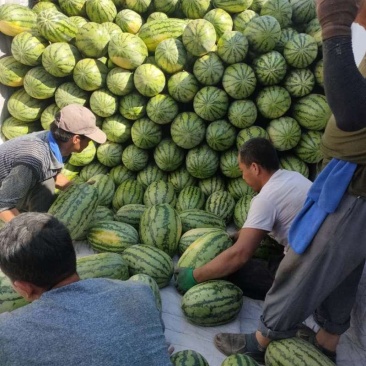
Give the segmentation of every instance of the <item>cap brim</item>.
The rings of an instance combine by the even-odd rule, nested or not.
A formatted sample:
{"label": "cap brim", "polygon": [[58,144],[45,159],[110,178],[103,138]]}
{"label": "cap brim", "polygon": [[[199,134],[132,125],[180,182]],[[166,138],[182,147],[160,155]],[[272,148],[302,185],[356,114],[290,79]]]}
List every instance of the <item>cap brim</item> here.
{"label": "cap brim", "polygon": [[84,135],[87,137],[96,142],[100,144],[102,144],[106,142],[107,138],[106,134],[101,130],[98,128],[96,128],[92,133]]}

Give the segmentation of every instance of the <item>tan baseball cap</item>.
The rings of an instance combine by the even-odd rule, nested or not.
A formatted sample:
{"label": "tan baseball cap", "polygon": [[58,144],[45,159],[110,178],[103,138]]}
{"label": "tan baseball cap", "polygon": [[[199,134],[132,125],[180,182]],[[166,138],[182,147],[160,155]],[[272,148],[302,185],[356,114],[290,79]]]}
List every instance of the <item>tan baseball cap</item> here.
{"label": "tan baseball cap", "polygon": [[79,135],[83,135],[100,144],[104,143],[106,140],[106,134],[100,129],[96,125],[96,117],[89,109],[78,104],[71,104],[62,108],[56,117],[56,125],[60,128],[71,133]]}

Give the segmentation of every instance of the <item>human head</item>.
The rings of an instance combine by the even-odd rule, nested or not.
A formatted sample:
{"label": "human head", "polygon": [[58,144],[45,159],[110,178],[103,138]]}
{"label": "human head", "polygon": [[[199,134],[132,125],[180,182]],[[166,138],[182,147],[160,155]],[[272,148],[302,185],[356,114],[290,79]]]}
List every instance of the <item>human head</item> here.
{"label": "human head", "polygon": [[271,142],[267,139],[258,137],[259,138],[253,138],[244,143],[239,150],[238,158],[239,166],[243,174],[243,178],[248,185],[252,187],[254,191],[259,192],[263,185],[273,173],[279,169],[279,161],[277,153]]}
{"label": "human head", "polygon": [[[84,136],[100,144],[104,143],[106,140],[106,134],[96,126],[96,117],[89,109],[78,104],[71,104],[64,107],[56,114],[54,123],[51,127],[51,131],[57,141],[59,136],[61,141],[66,142],[71,136],[75,135]],[[58,128],[62,131],[57,131]]]}
{"label": "human head", "polygon": [[45,290],[49,289],[76,273],[76,255],[69,232],[61,222],[50,214],[44,213],[29,212],[20,214],[7,223],[0,232],[0,268],[13,284],[17,281],[27,282]]}

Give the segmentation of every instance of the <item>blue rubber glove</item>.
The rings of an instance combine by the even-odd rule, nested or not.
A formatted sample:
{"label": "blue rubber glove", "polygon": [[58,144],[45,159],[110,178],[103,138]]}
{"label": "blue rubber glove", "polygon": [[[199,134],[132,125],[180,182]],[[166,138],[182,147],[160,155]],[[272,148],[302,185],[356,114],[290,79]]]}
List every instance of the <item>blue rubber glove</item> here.
{"label": "blue rubber glove", "polygon": [[196,285],[197,285],[197,281],[195,279],[193,275],[193,268],[187,268],[181,267],[183,268],[177,268],[174,273],[175,275],[175,286],[179,292],[183,294],[191,288]]}

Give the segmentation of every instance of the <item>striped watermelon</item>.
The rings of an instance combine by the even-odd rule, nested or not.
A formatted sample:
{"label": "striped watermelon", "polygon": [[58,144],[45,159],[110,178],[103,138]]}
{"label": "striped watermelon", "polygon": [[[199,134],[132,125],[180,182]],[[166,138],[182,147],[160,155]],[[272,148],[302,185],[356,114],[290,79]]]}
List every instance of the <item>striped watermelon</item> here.
{"label": "striped watermelon", "polygon": [[148,118],[144,117],[135,121],[132,126],[131,131],[131,135],[133,143],[139,148],[143,149],[147,149],[152,148],[158,145],[162,138],[162,130],[160,125],[155,123]]}
{"label": "striped watermelon", "polygon": [[146,167],[148,163],[149,155],[148,151],[145,150],[140,148],[133,144],[130,144],[123,150],[122,155],[122,162],[126,168],[132,171],[139,171]]}
{"label": "striped watermelon", "polygon": [[136,179],[136,172],[133,172],[128,169],[124,166],[123,165],[119,165],[114,167],[110,170],[110,175],[117,186],[121,184],[123,182],[128,179],[132,179],[132,180]]}
{"label": "striped watermelon", "polygon": [[144,244],[151,245],[160,249],[167,253],[168,255],[172,256],[177,252],[178,244],[182,231],[182,223],[180,217],[173,207],[167,203],[164,203],[151,206],[146,209],[141,217],[140,224],[140,238]]}
{"label": "striped watermelon", "polygon": [[284,46],[283,55],[285,58],[287,63],[292,66],[298,68],[305,68],[309,66],[316,58],[318,53],[318,48],[316,40],[311,36],[304,33],[300,33],[293,36]]}
{"label": "striped watermelon", "polygon": [[56,104],[57,103],[53,103],[51,104],[45,108],[41,115],[40,121],[41,121],[42,128],[45,130],[49,130],[52,123],[56,114],[60,110]]}
{"label": "striped watermelon", "polygon": [[164,89],[165,85],[165,77],[163,72],[159,68],[154,65],[150,64],[144,64],[137,67],[135,71],[133,76],[134,84],[138,92],[143,95],[148,97],[152,97],[160,93]]}
{"label": "striped watermelon", "polygon": [[144,205],[148,207],[156,205],[165,203],[169,204],[174,208],[176,203],[177,199],[173,184],[163,180],[158,180],[150,183],[146,188],[144,194],[143,201]]}
{"label": "striped watermelon", "polygon": [[316,40],[319,49],[320,48],[322,47],[322,33],[320,23],[318,18],[314,18],[306,25],[305,32],[306,33],[310,35]]}
{"label": "striped watermelon", "polygon": [[119,114],[118,113],[104,119],[102,125],[102,129],[105,133],[109,141],[117,143],[123,143],[129,140],[131,136],[132,122],[128,120]]}
{"label": "striped watermelon", "polygon": [[145,116],[146,112],[147,98],[143,96],[137,92],[132,92],[132,93],[125,95],[120,101],[119,111],[123,117],[132,120],[136,120],[140,118]]}
{"label": "striped watermelon", "polygon": [[176,39],[172,38],[168,38],[159,43],[156,48],[155,53],[155,60],[158,66],[165,72],[172,74],[176,72],[181,71],[184,67],[186,63],[187,57],[187,53],[184,47],[182,42]]}
{"label": "striped watermelon", "polygon": [[227,224],[231,219],[234,213],[235,201],[234,199],[228,191],[216,191],[211,194],[207,199],[205,205],[205,210],[215,214],[222,218]]}
{"label": "striped watermelon", "polygon": [[153,155],[154,156],[154,160],[158,167],[164,171],[170,172],[175,170],[183,163],[185,156],[184,150],[173,142],[170,138],[165,138],[155,147]]}
{"label": "striped watermelon", "polygon": [[232,18],[228,12],[224,10],[219,8],[216,8],[209,11],[205,14],[203,18],[211,23],[214,27],[216,32],[217,38],[217,39],[221,37],[223,33],[227,31],[231,31],[233,28],[233,22]]}
{"label": "striped watermelon", "polygon": [[293,23],[298,24],[302,24],[307,23],[316,17],[316,8],[314,0],[290,0],[290,3],[292,7],[292,19]]}
{"label": "striped watermelon", "polygon": [[92,176],[99,174],[107,174],[109,170],[109,168],[102,164],[97,161],[94,161],[89,164],[83,167],[81,170],[79,175],[82,180],[85,181],[89,180]]}
{"label": "striped watermelon", "polygon": [[226,187],[225,181],[220,175],[216,175],[205,179],[201,179],[199,180],[198,185],[206,196],[208,196],[212,193],[219,190],[225,190],[225,185]]}
{"label": "striped watermelon", "polygon": [[250,356],[238,353],[239,354],[235,354],[231,355],[225,359],[221,365],[222,366],[258,366],[258,363],[252,358]]}
{"label": "striped watermelon", "polygon": [[139,38],[144,42],[150,52],[155,52],[157,45],[162,41],[169,38],[177,38],[182,36],[184,30],[187,24],[184,20],[175,18],[169,18],[167,19],[161,19],[152,21],[144,24],[140,29],[138,33]]}
{"label": "striped watermelon", "polygon": [[206,124],[196,113],[192,112],[182,112],[177,115],[172,122],[170,127],[171,137],[174,142],[180,147],[186,149],[191,149],[197,146],[204,140],[206,128]]}
{"label": "striped watermelon", "polygon": [[299,338],[290,338],[274,341],[270,343],[266,350],[265,357],[265,361],[266,365],[271,366],[281,365],[286,366],[298,366],[302,365],[311,366],[334,366],[334,363],[318,349],[308,342]]}
{"label": "striped watermelon", "polygon": [[169,95],[174,99],[179,102],[185,103],[191,101],[195,96],[199,89],[199,85],[198,81],[195,76],[191,73],[187,71],[182,71],[176,73],[170,77],[167,84],[168,90]]}
{"label": "striped watermelon", "polygon": [[260,11],[264,3],[268,1],[266,0],[253,0],[252,3],[249,8],[250,9],[256,12],[260,13]]}
{"label": "striped watermelon", "polygon": [[277,85],[265,87],[260,90],[256,98],[256,104],[259,111],[263,116],[263,117],[273,119],[278,118],[284,115],[289,109],[291,105],[291,97],[288,91],[284,88]]}
{"label": "striped watermelon", "polygon": [[119,67],[115,67],[110,70],[107,76],[106,81],[107,86],[110,91],[116,95],[121,96],[127,95],[134,89],[133,78],[133,71],[123,69]]}
{"label": "striped watermelon", "polygon": [[143,202],[144,187],[140,183],[133,179],[126,179],[119,185],[115,191],[112,203],[113,207],[116,211],[121,207],[127,204],[142,204]]}
{"label": "striped watermelon", "polygon": [[284,57],[277,51],[271,51],[261,55],[254,59],[252,65],[257,79],[260,84],[265,85],[272,85],[277,84],[282,81],[286,74],[287,68],[286,61]]}
{"label": "striped watermelon", "polygon": [[162,170],[153,162],[151,162],[142,170],[138,172],[136,179],[138,182],[142,184],[145,189],[148,186],[155,181],[161,180],[166,181],[168,180],[167,173]]}
{"label": "striped watermelon", "polygon": [[243,177],[239,177],[237,178],[229,179],[227,182],[227,190],[236,201],[240,199],[243,195],[249,194],[254,195],[254,191],[253,190],[242,178]]}
{"label": "striped watermelon", "polygon": [[123,146],[117,143],[113,142],[107,140],[104,144],[99,145],[97,149],[97,158],[99,162],[108,167],[112,167],[116,166],[120,164],[123,150]]}
{"label": "striped watermelon", "polygon": [[152,0],[124,0],[124,4],[127,9],[130,9],[135,11],[138,13],[143,13],[149,10],[152,2]]}
{"label": "striped watermelon", "polygon": [[88,181],[90,182],[94,182],[94,186],[98,191],[98,193],[99,205],[104,206],[109,206],[112,202],[112,201],[114,194],[115,188],[115,184],[112,178],[107,175],[103,174],[99,174],[92,176]]}
{"label": "striped watermelon", "polygon": [[144,274],[148,275],[154,279],[160,288],[162,288],[168,285],[173,274],[174,268],[173,261],[169,255],[162,250],[150,245],[133,245],[126,249],[122,254],[123,259],[128,263],[130,275],[140,274]]}
{"label": "striped watermelon", "polygon": [[222,252],[232,246],[232,241],[229,236],[225,230],[213,230],[213,231],[204,233],[203,235],[192,242],[184,252],[179,259],[177,266],[180,267],[198,268],[209,262]]}
{"label": "striped watermelon", "polygon": [[71,154],[71,156],[69,160],[70,163],[76,166],[84,166],[92,162],[93,161],[96,154],[96,147],[94,141],[90,140],[86,148],[82,151],[78,153],[75,152]]}
{"label": "striped watermelon", "polygon": [[12,56],[6,56],[0,59],[0,83],[7,86],[14,87],[22,86],[24,81],[24,77],[30,69],[30,67],[19,62]]}
{"label": "striped watermelon", "polygon": [[87,234],[87,240],[88,242],[94,250],[102,252],[112,252],[121,253],[127,248],[132,245],[139,243],[139,237],[138,233],[136,229],[130,225],[122,222],[105,220],[97,223],[90,228]]}
{"label": "striped watermelon", "polygon": [[26,134],[40,130],[40,125],[36,122],[25,122],[17,119],[13,117],[7,117],[1,124],[1,131],[3,135],[4,135],[6,139],[11,139],[20,136],[26,135]]}
{"label": "striped watermelon", "polygon": [[200,188],[196,186],[187,186],[182,189],[179,193],[178,197],[177,198],[176,209],[177,211],[181,211],[189,209],[201,209],[204,207],[205,203],[205,196]]}
{"label": "striped watermelon", "polygon": [[250,204],[253,197],[253,194],[248,193],[250,194],[246,194],[239,198],[239,199],[236,203],[234,209],[233,221],[235,225],[237,228],[241,228],[246,220],[250,208]]}
{"label": "striped watermelon", "polygon": [[282,29],[280,38],[277,42],[275,48],[275,50],[279,51],[282,55],[285,44],[290,40],[291,40],[294,35],[298,34],[298,33],[295,29],[291,27],[287,27]]}
{"label": "striped watermelon", "polygon": [[72,74],[74,68],[77,62],[81,59],[81,55],[76,47],[65,42],[57,42],[51,44],[47,46],[42,55],[42,65],[48,73],[56,77],[64,77]]}
{"label": "striped watermelon", "polygon": [[146,112],[149,118],[154,122],[161,125],[167,124],[171,122],[175,118],[179,111],[178,103],[169,95],[165,94],[158,94],[149,99],[146,106]]}
{"label": "striped watermelon", "polygon": [[205,136],[208,146],[217,151],[223,151],[228,149],[234,145],[236,141],[236,137],[237,131],[235,127],[226,120],[218,120],[209,124],[206,130],[206,136]]}
{"label": "striped watermelon", "polygon": [[321,94],[316,94],[312,93],[298,100],[294,103],[293,108],[292,116],[296,119],[299,124],[307,129],[320,131],[324,129],[331,115],[331,111],[325,96]]}
{"label": "striped watermelon", "polygon": [[74,82],[65,82],[58,87],[55,93],[55,102],[58,108],[62,108],[70,104],[74,104],[86,105],[89,98],[89,93],[81,88]]}
{"label": "striped watermelon", "polygon": [[171,355],[170,360],[174,366],[209,366],[209,365],[206,359],[198,352],[191,350],[181,350]]}
{"label": "striped watermelon", "polygon": [[287,74],[283,84],[284,88],[285,87],[292,97],[302,97],[307,95],[312,92],[315,85],[315,78],[313,73],[307,68],[301,69],[293,69]]}
{"label": "striped watermelon", "polygon": [[216,8],[219,8],[224,10],[230,13],[239,13],[248,9],[251,4],[251,0],[213,0],[213,3]]}
{"label": "striped watermelon", "polygon": [[34,98],[27,94],[24,88],[20,88],[12,94],[9,98],[7,102],[7,108],[10,114],[15,118],[21,121],[28,122],[32,122],[37,120],[40,118],[41,114],[47,105],[47,101]]}
{"label": "striped watermelon", "polygon": [[51,206],[47,212],[61,221],[68,229],[72,239],[75,240],[86,230],[98,204],[98,196],[97,189],[86,183],[76,184],[72,185],[66,190],[61,192]]}
{"label": "striped watermelon", "polygon": [[187,209],[189,210],[184,210],[179,213],[180,218],[182,223],[182,232],[184,233],[192,229],[199,228],[219,228],[226,229],[225,222],[219,216],[213,213],[206,212],[205,210],[199,209]]}
{"label": "striped watermelon", "polygon": [[70,16],[69,19],[77,28],[79,28],[81,27],[89,21],[84,17],[80,16]]}
{"label": "striped watermelon", "polygon": [[123,69],[134,70],[143,63],[148,55],[148,50],[146,46],[142,40],[137,36],[133,34],[127,33],[120,33],[112,36],[108,45],[108,54],[112,62]]}
{"label": "striped watermelon", "polygon": [[232,64],[244,61],[249,49],[249,44],[246,36],[242,32],[236,31],[225,31],[219,39],[217,43],[217,53],[224,62],[228,64]]}
{"label": "striped watermelon", "polygon": [[204,19],[196,19],[189,22],[186,26],[183,32],[182,37],[182,41],[187,51],[191,53],[194,56],[201,56],[213,50],[216,42],[216,32],[214,26],[208,21]]}
{"label": "striped watermelon", "polygon": [[[58,3],[63,13],[64,13],[69,16],[86,16],[85,5],[86,0],[59,0]],[[41,4],[43,3],[42,1]]]}
{"label": "striped watermelon", "polygon": [[188,171],[193,177],[201,179],[209,178],[215,174],[219,166],[219,158],[218,153],[205,144],[201,145],[189,150],[186,157],[186,167]]}
{"label": "striped watermelon", "polygon": [[245,128],[250,126],[254,124],[257,118],[257,108],[254,102],[248,99],[249,100],[235,100],[230,103],[228,110],[227,116],[231,124],[239,128]]}
{"label": "striped watermelon", "polygon": [[[229,99],[227,93],[223,90],[217,87],[213,86],[206,86],[201,88],[194,97],[193,106],[195,113],[202,118],[208,121],[213,121],[224,117],[227,111],[229,103]],[[226,70],[224,76],[225,79]]]}
{"label": "striped watermelon", "polygon": [[282,117],[270,121],[266,128],[269,138],[273,145],[278,151],[282,151],[289,150],[293,148],[297,145],[300,140],[301,136],[301,130],[300,126],[296,120],[290,117]]}
{"label": "striped watermelon", "polygon": [[233,18],[233,30],[243,32],[250,21],[254,18],[260,16],[254,11],[249,9],[242,12],[235,14]]}
{"label": "striped watermelon", "polygon": [[76,166],[70,163],[71,162],[66,162],[64,165],[64,166],[61,171],[61,175],[62,174],[68,178],[68,179],[73,180],[77,177],[81,169],[81,167]]}
{"label": "striped watermelon", "polygon": [[154,4],[155,10],[156,11],[162,12],[168,15],[171,15],[177,9],[179,4],[179,0],[154,0]]}
{"label": "striped watermelon", "polygon": [[0,7],[0,32],[6,35],[13,37],[22,32],[29,31],[36,28],[37,22],[37,13],[28,7],[24,5],[8,3],[3,3]]}
{"label": "striped watermelon", "polygon": [[101,253],[93,254],[82,257],[77,258],[77,272],[81,279],[94,278],[106,278],[122,280],[126,280],[129,278],[128,267],[127,263],[123,260],[122,256],[116,253],[111,253],[107,252],[105,253]]}
{"label": "striped watermelon", "polygon": [[323,157],[320,147],[322,135],[321,131],[308,130],[302,133],[301,138],[297,146],[295,147],[294,152],[300,159],[307,163],[317,163],[321,161]]}
{"label": "striped watermelon", "polygon": [[260,53],[264,53],[273,50],[277,43],[280,38],[281,32],[281,27],[277,19],[272,16],[266,15],[262,15],[264,16],[255,17],[249,22],[243,32],[248,39],[250,48],[255,52]]}
{"label": "striped watermelon", "polygon": [[[114,215],[113,210],[105,206],[102,206],[98,205],[89,223],[88,229],[93,226],[97,224],[101,221],[113,221],[114,219]],[[85,234],[85,240],[86,238],[86,232]]]}
{"label": "striped watermelon", "polygon": [[73,73],[73,78],[77,86],[84,90],[89,91],[93,91],[101,88],[105,86],[106,82],[106,78],[109,71],[108,67],[99,60],[90,58],[83,58],[77,62],[74,68]]}
{"label": "striped watermelon", "polygon": [[87,16],[93,22],[100,23],[109,22],[113,22],[117,14],[117,10],[115,5],[112,0],[87,0],[85,4],[85,8]]}
{"label": "striped watermelon", "polygon": [[239,168],[238,161],[238,151],[235,147],[231,149],[226,151],[221,154],[220,159],[220,170],[223,175],[229,178],[237,178],[242,176],[242,173]]}
{"label": "striped watermelon", "polygon": [[261,16],[268,15],[274,17],[280,24],[281,28],[285,28],[291,24],[292,12],[292,6],[288,0],[272,0],[264,2],[261,8],[260,14]]}
{"label": "striped watermelon", "polygon": [[188,321],[194,324],[202,326],[216,326],[228,323],[234,320],[240,312],[243,302],[243,295],[241,289],[230,282],[223,280],[213,280],[201,283],[200,283],[186,292],[182,299],[181,307],[184,314]]}
{"label": "striped watermelon", "polygon": [[85,57],[98,58],[106,55],[108,48],[108,44],[110,40],[110,35],[105,27],[101,24],[94,22],[88,22],[79,29],[76,35],[75,40],[75,44],[78,49]]}
{"label": "striped watermelon", "polygon": [[132,226],[137,229],[139,228],[139,225],[142,214],[143,214],[147,207],[145,205],[141,204],[127,204],[119,208],[115,214],[114,219],[116,221],[123,222]]}
{"label": "striped watermelon", "polygon": [[193,72],[198,81],[204,85],[216,85],[222,78],[225,68],[220,58],[217,54],[213,52],[209,52],[208,54],[202,56],[195,61],[193,68]]}
{"label": "striped watermelon", "polygon": [[68,17],[62,13],[54,10],[55,9],[46,9],[37,15],[37,29],[41,36],[42,36],[51,42],[68,42],[72,40],[77,34],[78,30],[75,24],[70,21]]}
{"label": "striped watermelon", "polygon": [[140,14],[139,15],[136,11],[129,9],[123,9],[117,13],[115,20],[115,22],[123,32],[134,34],[138,33],[143,23],[143,20]]}
{"label": "striped watermelon", "polygon": [[182,11],[186,17],[192,19],[196,19],[203,18],[206,13],[212,8],[210,0],[202,0],[198,1],[192,0],[181,0],[181,4],[180,6]]}
{"label": "striped watermelon", "polygon": [[251,127],[244,128],[240,130],[237,136],[236,146],[238,150],[239,150],[242,145],[246,142],[252,138],[257,137],[261,137],[269,139],[268,133],[267,133],[265,129],[259,126],[249,126]]}
{"label": "striped watermelon", "polygon": [[226,68],[223,76],[222,83],[223,87],[228,95],[235,99],[243,99],[248,97],[254,92],[256,85],[257,81],[253,69],[248,65],[244,63],[238,63],[231,65]]}
{"label": "striped watermelon", "polygon": [[324,88],[324,84],[323,67],[323,59],[319,59],[315,64],[314,71],[313,69],[315,79],[317,84],[318,85],[323,88]]}
{"label": "striped watermelon", "polygon": [[147,17],[146,22],[149,22],[154,20],[158,20],[167,19],[168,17],[168,15],[162,12],[161,12],[156,11],[152,13]]}
{"label": "striped watermelon", "polygon": [[44,51],[49,43],[45,38],[38,35],[35,31],[29,32],[23,31],[25,32],[20,33],[14,37],[11,43],[11,53],[14,58],[21,63],[25,65],[32,66],[40,65],[42,61],[42,56]]}
{"label": "striped watermelon", "polygon": [[172,172],[168,175],[168,180],[174,187],[177,192],[179,192],[184,188],[190,186],[196,186],[197,182],[196,178],[193,177],[187,170],[185,166],[181,166],[181,167]]}
{"label": "striped watermelon", "polygon": [[280,157],[280,168],[292,171],[296,171],[303,175],[307,178],[309,177],[309,168],[307,164],[302,160],[293,154],[292,153],[288,153]]}
{"label": "striped watermelon", "polygon": [[198,239],[202,237],[204,235],[208,233],[217,232],[215,231],[222,232],[223,230],[219,228],[197,228],[189,230],[182,235],[179,241],[178,247],[178,251],[181,256],[189,246]]}
{"label": "striped watermelon", "polygon": [[132,276],[127,280],[132,281],[136,281],[144,283],[148,285],[151,289],[155,299],[156,305],[159,311],[161,312],[162,310],[162,303],[158,285],[156,281],[150,276],[146,274],[140,273]]}
{"label": "striped watermelon", "polygon": [[101,117],[109,117],[115,114],[118,108],[118,98],[111,92],[105,88],[101,88],[101,89],[93,91],[91,95],[89,100],[90,108],[95,115]]}

